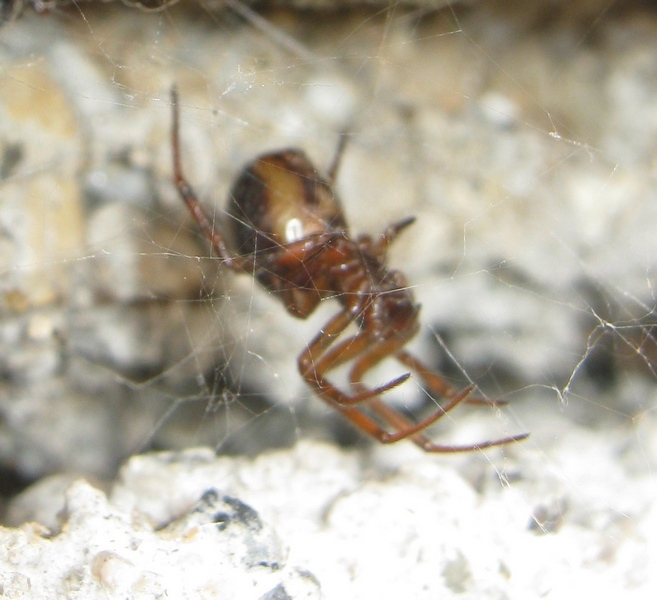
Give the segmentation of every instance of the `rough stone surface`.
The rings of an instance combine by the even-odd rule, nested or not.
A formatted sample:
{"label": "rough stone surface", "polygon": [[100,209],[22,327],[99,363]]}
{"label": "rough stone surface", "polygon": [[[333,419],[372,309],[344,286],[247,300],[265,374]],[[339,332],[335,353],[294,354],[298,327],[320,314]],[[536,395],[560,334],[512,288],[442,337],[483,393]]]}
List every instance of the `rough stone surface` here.
{"label": "rough stone surface", "polygon": [[1,577],[4,595],[13,598],[152,598],[164,596],[175,598],[260,598],[285,589],[289,582],[298,598],[319,598],[318,586],[310,575],[286,566],[276,535],[262,523],[254,510],[238,500],[209,488],[184,514],[157,530],[142,514],[118,511],[102,493],[79,479],[66,492],[62,529],[53,535],[36,523],[29,523],[18,529],[3,529],[0,535],[3,543]]}
{"label": "rough stone surface", "polygon": [[[643,469],[633,472],[632,464],[643,447],[627,428],[610,430],[614,440],[602,453],[597,437],[582,429],[542,447],[521,445],[465,457],[456,471],[448,460],[397,449],[378,449],[364,461],[361,453],[309,442],[253,459],[216,457],[208,448],[133,457],[123,468],[108,497],[83,481],[74,482],[59,500],[60,527],[51,532],[34,523],[0,531],[0,571],[5,594],[11,597],[146,598],[159,594],[177,598],[399,598],[563,598],[589,594],[619,598],[648,598],[657,591],[654,525],[655,453],[642,455]],[[586,460],[573,462],[575,454]]]}

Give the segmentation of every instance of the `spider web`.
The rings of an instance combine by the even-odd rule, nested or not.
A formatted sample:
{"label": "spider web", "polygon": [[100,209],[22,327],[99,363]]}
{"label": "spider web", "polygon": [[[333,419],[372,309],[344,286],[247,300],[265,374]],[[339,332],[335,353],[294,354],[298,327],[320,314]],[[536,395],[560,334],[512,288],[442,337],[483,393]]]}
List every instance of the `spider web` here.
{"label": "spider web", "polygon": [[[654,488],[655,444],[655,170],[657,150],[655,10],[639,2],[535,3],[484,2],[419,8],[395,3],[338,14],[253,10],[233,0],[224,12],[179,2],[152,12],[88,3],[51,8],[46,18],[28,13],[0,28],[0,186],[0,247],[3,323],[0,327],[1,406],[0,459],[27,480],[62,469],[111,476],[126,456],[141,450],[209,445],[221,453],[254,453],[309,437],[362,445],[364,440],[303,386],[295,364],[298,354],[339,308],[335,300],[325,302],[308,321],[295,320],[251,278],[225,272],[183,207],[172,180],[170,88],[175,82],[180,94],[182,157],[185,172],[209,215],[222,228],[229,187],[243,165],[262,152],[298,146],[324,171],[330,166],[341,132],[350,136],[336,185],[353,233],[376,233],[411,214],[418,218],[391,247],[389,265],[404,272],[421,307],[422,331],[408,348],[458,388],[476,382],[480,396],[509,402],[496,408],[458,407],[429,431],[438,443],[471,443],[530,431],[530,439],[492,455],[482,453],[444,458],[479,490],[515,483],[524,505],[534,506],[532,529],[540,535],[557,531],[563,523],[600,533],[603,557],[589,558],[592,565],[636,559]],[[415,378],[385,396],[387,402],[418,419],[436,404]],[[370,448],[372,460],[390,467],[418,454],[410,443]],[[379,385],[404,372],[389,360],[369,374],[368,384]],[[638,587],[650,567],[649,561],[633,572]],[[343,371],[331,375],[344,386]]]}
{"label": "spider web", "polygon": [[[180,91],[182,149],[185,172],[211,217],[221,223],[229,187],[243,165],[259,153],[287,147],[303,147],[321,170],[328,167],[342,131],[351,137],[338,178],[338,190],[353,232],[374,234],[411,214],[418,220],[391,248],[390,265],[404,270],[421,305],[422,332],[410,348],[459,387],[475,381],[483,397],[510,401],[506,407],[455,410],[431,432],[437,441],[473,442],[530,431],[529,446],[557,465],[561,438],[593,435],[625,454],[632,469],[652,472],[654,463],[655,333],[655,169],[657,150],[655,11],[638,3],[590,2],[575,9],[546,2],[526,11],[508,3],[451,4],[433,9],[393,5],[335,16],[276,11],[256,13],[236,1],[224,13],[174,4],[154,13],[78,4],[52,11],[46,21],[29,14],[2,27],[3,201],[0,213],[2,260],[4,394],[14,393],[14,405],[6,410],[5,457],[19,447],[21,468],[32,476],[67,466],[108,474],[130,451],[208,443],[222,452],[253,452],[308,436],[358,439],[300,383],[295,357],[338,308],[329,301],[308,321],[294,320],[250,278],[227,275],[196,231],[172,184],[169,89],[174,82]],[[390,395],[390,402],[414,414],[433,403],[417,384],[408,384]],[[388,362],[371,374],[373,386],[403,372]],[[75,447],[92,441],[103,451],[80,458]],[[21,430],[25,417],[38,415],[41,429]]]}
{"label": "spider web", "polygon": [[[101,350],[86,324],[69,337],[73,353],[120,370],[129,386],[150,389],[169,379],[189,390],[198,385],[206,417],[249,392],[270,407],[285,399],[286,414],[303,395],[293,358],[336,308],[328,307],[310,323],[295,322],[251,283],[222,275],[184,213],[170,181],[168,88],[176,81],[181,89],[184,167],[210,214],[221,220],[224,198],[241,165],[262,151],[292,146],[306,149],[321,169],[327,167],[342,130],[352,139],[339,176],[339,192],[354,231],[375,233],[411,213],[419,220],[394,246],[391,264],[404,268],[422,305],[425,330],[414,347],[459,383],[477,382],[486,397],[523,398],[509,413],[520,412],[526,429],[535,430],[522,408],[536,394],[543,405],[592,422],[611,415],[630,422],[652,406],[648,391],[654,377],[651,206],[655,118],[640,101],[653,91],[647,82],[653,58],[640,42],[650,34],[637,25],[637,12],[614,11],[615,5],[573,13],[557,10],[549,20],[538,10],[522,17],[493,5],[470,10],[456,5],[433,11],[393,6],[374,14],[355,13],[322,25],[300,18],[288,21],[276,14],[259,15],[239,3],[220,15],[200,7],[195,15],[173,5],[152,16],[138,12],[106,14],[86,4],[55,12],[56,26],[68,39],[56,45],[51,60],[38,55],[40,47],[20,48],[21,28],[31,26],[30,17],[5,26],[12,65],[6,72],[6,94],[22,94],[43,72],[65,88],[71,118],[81,113],[100,124],[90,143],[66,137],[71,153],[12,171],[10,145],[4,156],[11,182],[63,165],[62,172],[75,173],[84,159],[83,191],[93,204],[85,251],[76,256],[66,246],[47,262],[74,272],[82,263],[96,281],[84,291],[108,312],[115,301],[150,333],[140,340],[126,328],[122,348]],[[610,59],[627,34],[638,32],[639,42]],[[7,272],[20,274],[48,267],[7,263]],[[52,283],[41,294],[65,294]],[[155,333],[165,319],[171,331]],[[412,406],[414,391],[401,399]]]}

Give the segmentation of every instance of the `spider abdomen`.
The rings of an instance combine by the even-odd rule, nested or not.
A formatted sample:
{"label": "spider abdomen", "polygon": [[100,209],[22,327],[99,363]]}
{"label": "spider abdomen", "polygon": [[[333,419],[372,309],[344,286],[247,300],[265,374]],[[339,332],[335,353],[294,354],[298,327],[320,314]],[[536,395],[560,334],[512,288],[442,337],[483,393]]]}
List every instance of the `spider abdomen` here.
{"label": "spider abdomen", "polygon": [[346,231],[347,227],[341,206],[333,191],[332,187],[317,171],[304,153],[299,150],[291,149],[258,157],[245,168],[231,189],[228,206],[228,214],[235,245],[239,253],[255,253],[297,242],[306,238],[327,232]]}

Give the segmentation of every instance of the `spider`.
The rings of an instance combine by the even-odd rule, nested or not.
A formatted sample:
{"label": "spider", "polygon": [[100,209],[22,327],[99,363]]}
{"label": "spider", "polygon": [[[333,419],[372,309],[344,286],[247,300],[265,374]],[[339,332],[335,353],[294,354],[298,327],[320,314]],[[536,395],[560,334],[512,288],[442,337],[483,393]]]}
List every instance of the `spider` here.
{"label": "spider", "polygon": [[[322,177],[301,150],[289,149],[260,156],[245,167],[231,189],[227,212],[231,236],[226,238],[205,213],[195,193],[183,174],[180,152],[178,94],[175,87],[171,89],[173,170],[175,185],[201,231],[225,266],[233,271],[252,275],[265,288],[279,298],[289,313],[298,318],[306,319],[323,299],[336,299],[341,307],[298,356],[298,371],[313,392],[362,431],[385,444],[408,438],[426,452],[463,452],[516,442],[528,436],[523,434],[467,445],[448,445],[433,443],[423,431],[462,402],[492,405],[497,403],[471,397],[474,384],[459,391],[403,348],[419,330],[418,318],[420,306],[416,303],[403,273],[386,267],[387,248],[414,220],[412,216],[391,225],[379,236],[350,235],[341,204],[334,191],[334,183],[347,138],[342,136],[326,177]],[[386,358],[393,358],[419,376],[431,393],[445,399],[445,403],[424,419],[415,422],[383,401],[381,395],[409,380],[410,372],[377,387],[366,387],[362,380],[366,373]],[[348,379],[351,392],[343,392],[327,378],[328,372],[351,361]],[[340,337],[352,323],[356,325],[356,333],[339,342]]]}

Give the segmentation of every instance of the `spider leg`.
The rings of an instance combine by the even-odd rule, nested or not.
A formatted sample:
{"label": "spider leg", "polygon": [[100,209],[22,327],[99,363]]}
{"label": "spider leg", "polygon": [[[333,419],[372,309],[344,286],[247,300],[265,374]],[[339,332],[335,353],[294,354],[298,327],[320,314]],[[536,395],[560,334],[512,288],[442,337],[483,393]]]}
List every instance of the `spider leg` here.
{"label": "spider leg", "polygon": [[529,434],[522,434],[503,438],[465,445],[436,444],[420,432],[445,415],[446,411],[460,403],[472,390],[472,386],[469,386],[453,399],[454,405],[440,410],[421,421],[415,423],[405,418],[402,414],[386,405],[380,399],[367,405],[384,420],[397,429],[396,433],[392,434],[388,433],[383,437],[377,438],[383,443],[393,443],[408,438],[425,451],[431,453],[452,453],[465,452],[503,445],[525,439]]}
{"label": "spider leg", "polygon": [[403,230],[415,222],[416,218],[412,216],[401,220],[388,226],[385,231],[377,236],[364,235],[360,235],[357,239],[358,244],[367,252],[376,257],[383,264],[386,260],[388,247],[392,244]]}
{"label": "spider leg", "polygon": [[340,136],[338,144],[330,166],[327,172],[327,181],[332,188],[335,183],[336,176],[340,166],[342,157],[345,149],[349,140],[349,135],[343,132]]}
{"label": "spider leg", "polygon": [[[335,340],[349,325],[356,318],[358,310],[346,308],[337,315],[331,319],[298,358],[299,371],[311,389],[330,406],[340,412],[357,428],[373,437],[383,441],[388,434],[377,422],[358,409],[353,407],[354,401],[361,402],[368,399],[371,401],[377,394],[377,390],[366,390],[362,393],[355,396],[350,396],[344,393],[323,376],[326,371],[352,358],[351,352],[347,352],[345,342],[351,342],[351,338],[336,347],[339,352],[332,352],[326,355],[326,351]],[[403,381],[398,378],[381,388],[387,390]],[[359,336],[355,335],[354,339],[359,340]],[[332,361],[326,359],[327,355]],[[360,340],[358,344],[360,351]]]}
{"label": "spider leg", "polygon": [[[460,392],[451,385],[442,377],[415,357],[406,351],[401,350],[396,353],[395,358],[414,372],[417,373],[429,388],[433,394],[445,398],[452,398]],[[473,397],[469,396],[463,399],[464,403],[491,406],[499,406],[508,403],[504,400],[490,400],[478,397]]]}
{"label": "spider leg", "polygon": [[[383,443],[393,443],[403,439],[408,438],[424,449],[430,448],[433,452],[462,451],[471,450],[473,446],[446,446],[434,444],[425,436],[419,433],[443,417],[446,413],[468,397],[475,388],[471,385],[458,393],[449,393],[450,402],[445,406],[439,407],[435,412],[418,422],[412,421],[393,408],[385,404],[379,397],[368,402],[368,407],[385,422],[397,431],[393,433],[387,432],[377,438]],[[362,395],[368,390],[361,382],[363,375],[387,357],[402,352],[398,349],[405,343],[404,339],[397,340],[391,339],[379,344],[360,357],[353,366],[349,376],[352,387]],[[411,368],[415,368],[416,364],[410,364]],[[450,392],[454,389],[450,387]]]}
{"label": "spider leg", "polygon": [[171,100],[173,116],[172,123],[172,137],[174,181],[181,197],[188,207],[194,219],[202,232],[210,241],[214,250],[228,268],[240,272],[253,272],[253,261],[248,257],[230,257],[224,238],[214,226],[203,210],[197,196],[183,174],[181,162],[179,131],[179,110],[177,89],[174,85],[171,90]]}
{"label": "spider leg", "polygon": [[354,309],[344,308],[325,325],[298,358],[298,362],[299,370],[304,378],[313,374],[316,370],[315,366],[319,356],[323,354],[336,339],[357,317],[358,311]]}
{"label": "spider leg", "polygon": [[[449,384],[445,379],[414,356],[403,350],[397,352],[396,357],[400,362],[419,375],[434,394],[441,397],[450,398],[457,394],[458,390]],[[468,404],[490,406],[495,407],[505,405],[509,402],[502,399],[487,399],[476,396],[474,397],[470,396],[462,400]]]}
{"label": "spider leg", "polygon": [[[447,445],[434,443],[421,432],[469,397],[475,386],[469,386],[457,393],[444,381],[436,388],[447,392],[448,403],[417,423],[412,421],[379,399],[382,393],[400,384],[408,378],[408,373],[372,390],[361,383],[362,376],[387,356],[407,358],[407,353],[398,349],[407,341],[403,338],[388,341],[371,347],[371,341],[366,335],[356,334],[329,350],[332,343],[354,320],[359,311],[351,309],[345,309],[329,321],[298,359],[300,372],[311,389],[329,405],[342,413],[354,426],[385,444],[392,443],[408,438],[425,451],[435,453],[446,453],[463,452],[511,443],[526,438],[526,434],[466,445]],[[357,360],[350,372],[349,379],[356,394],[346,395],[325,377],[326,372],[353,359]],[[377,420],[353,405],[366,402],[366,407],[379,419],[395,430],[391,433],[382,427]],[[399,361],[413,368],[421,365],[408,355],[409,359]],[[424,381],[424,369],[419,373]]]}
{"label": "spider leg", "polygon": [[[330,321],[314,339],[299,357],[299,371],[309,385],[319,394],[324,387],[338,389],[324,377],[323,374],[353,359],[364,352],[371,343],[368,337],[359,333],[345,340],[329,350],[329,347],[354,319],[359,310],[345,309]],[[384,393],[402,384],[410,377],[410,373],[406,373],[382,385],[372,389],[366,389],[354,395],[348,395],[341,393],[339,403],[345,406],[357,404]]]}
{"label": "spider leg", "polygon": [[389,340],[385,343],[380,344],[359,358],[350,371],[350,380],[353,388],[359,391],[359,394],[365,394],[368,390],[360,381],[365,373],[386,357],[393,356],[417,373],[427,384],[432,391],[448,399],[447,403],[425,418],[415,423],[393,408],[387,405],[378,397],[371,399],[366,406],[385,422],[397,431],[393,433],[387,432],[376,436],[382,443],[392,443],[408,438],[427,452],[463,452],[506,444],[524,439],[529,434],[522,434],[474,444],[460,445],[447,445],[434,443],[421,432],[444,416],[448,412],[463,402],[468,400],[475,386],[471,384],[459,392],[438,375],[426,367],[406,351],[397,349],[403,344],[403,340]]}
{"label": "spider leg", "polygon": [[[314,366],[315,372],[322,374],[334,369],[366,352],[372,341],[366,335],[359,333],[343,341],[338,345],[334,347],[315,359]],[[410,378],[410,373],[405,373],[384,384],[371,389],[363,387],[358,393],[350,395],[345,395],[346,400],[343,403],[349,406],[364,402],[370,398],[380,395],[402,384]]]}
{"label": "spider leg", "polygon": [[381,250],[385,250],[391,243],[395,241],[398,236],[404,229],[413,224],[416,220],[416,216],[410,216],[388,226],[382,235],[379,243]]}
{"label": "spider leg", "polygon": [[[442,407],[443,415],[462,402],[472,404],[492,406],[498,406],[507,403],[502,400],[488,400],[470,396],[474,388],[474,383],[459,391],[449,384],[446,380],[415,357],[406,351],[401,350],[395,354],[395,358],[418,374],[432,392],[450,400],[447,404]],[[448,451],[457,451],[501,445],[522,440],[529,436],[525,433],[461,447],[457,446],[455,450]],[[430,443],[429,447],[433,446],[443,448],[443,446]],[[421,445],[428,451],[432,451],[425,444]],[[442,449],[437,451],[442,452],[447,450]]]}

